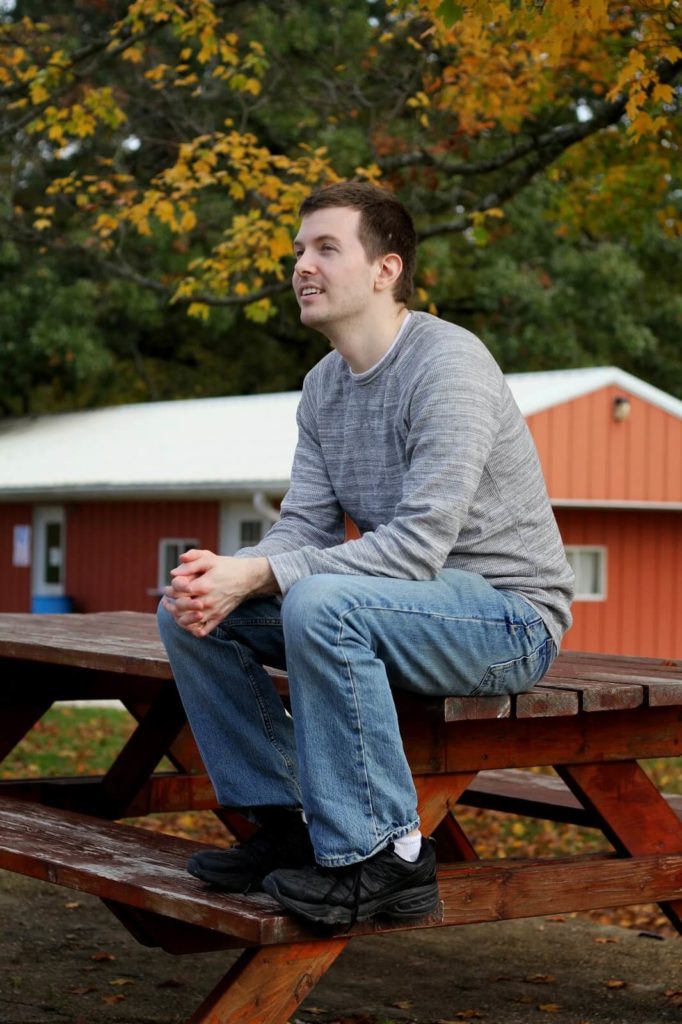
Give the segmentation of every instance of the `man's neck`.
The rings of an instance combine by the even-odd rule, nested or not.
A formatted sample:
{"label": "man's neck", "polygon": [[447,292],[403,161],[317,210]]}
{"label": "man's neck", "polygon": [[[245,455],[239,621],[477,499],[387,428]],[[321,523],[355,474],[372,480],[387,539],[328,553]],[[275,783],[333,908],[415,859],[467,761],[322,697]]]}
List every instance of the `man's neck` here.
{"label": "man's neck", "polygon": [[354,373],[362,373],[378,363],[391,346],[408,312],[405,306],[395,304],[388,314],[383,309],[380,315],[357,324],[339,325],[338,330],[330,331],[327,335],[332,346],[344,359]]}

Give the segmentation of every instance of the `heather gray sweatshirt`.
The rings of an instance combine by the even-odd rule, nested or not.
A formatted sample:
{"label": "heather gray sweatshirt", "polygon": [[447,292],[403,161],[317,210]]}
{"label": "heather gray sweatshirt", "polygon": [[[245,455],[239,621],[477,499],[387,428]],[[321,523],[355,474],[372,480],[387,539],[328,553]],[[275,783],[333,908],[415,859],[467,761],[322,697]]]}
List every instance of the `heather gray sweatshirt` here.
{"label": "heather gray sweatshirt", "polygon": [[[571,622],[570,607],[573,579],[550,504],[533,440],[501,371],[484,345],[470,332],[422,312],[413,312],[399,337],[380,362],[365,372],[355,375],[337,352],[328,353],[306,376],[297,415],[299,434],[289,490],[281,506],[281,518],[256,547],[240,550],[240,557],[266,556],[283,594],[303,576],[321,573],[357,574],[429,581],[444,566],[479,573],[495,587],[518,592],[541,614],[557,646]],[[344,543],[344,511],[358,525],[363,537]]]}

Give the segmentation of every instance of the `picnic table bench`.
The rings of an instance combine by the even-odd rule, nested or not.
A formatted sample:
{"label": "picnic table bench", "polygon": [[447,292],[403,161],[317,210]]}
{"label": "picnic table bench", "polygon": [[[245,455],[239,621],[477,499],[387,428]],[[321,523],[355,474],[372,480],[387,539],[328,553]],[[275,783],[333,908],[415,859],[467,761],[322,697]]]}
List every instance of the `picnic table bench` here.
{"label": "picnic table bench", "polygon": [[[638,762],[641,758],[682,756],[682,662],[574,653],[562,653],[541,685],[513,697],[436,699],[396,693],[403,740],[419,796],[423,830],[437,836],[441,908],[429,917],[400,927],[432,927],[657,902],[682,932],[682,798],[661,795]],[[81,615],[0,615],[0,663],[4,672],[0,696],[0,763],[56,700],[117,698],[130,710],[138,725],[107,771],[101,776],[0,780],[0,867],[98,895],[139,941],[176,953],[242,948],[243,952],[192,1017],[190,1024],[284,1024],[353,936],[395,927],[381,921],[355,926],[349,933],[316,931],[288,915],[266,894],[230,895],[212,891],[185,872],[186,859],[200,844],[120,823],[116,819],[164,811],[214,808],[239,838],[249,827],[239,816],[219,809],[187,724],[152,615],[125,612]],[[481,860],[456,816],[461,803],[601,828],[614,852],[586,856]],[[167,772],[154,771],[165,755],[173,768]],[[555,777],[527,770],[553,765]],[[286,676],[272,673],[285,698]]]}

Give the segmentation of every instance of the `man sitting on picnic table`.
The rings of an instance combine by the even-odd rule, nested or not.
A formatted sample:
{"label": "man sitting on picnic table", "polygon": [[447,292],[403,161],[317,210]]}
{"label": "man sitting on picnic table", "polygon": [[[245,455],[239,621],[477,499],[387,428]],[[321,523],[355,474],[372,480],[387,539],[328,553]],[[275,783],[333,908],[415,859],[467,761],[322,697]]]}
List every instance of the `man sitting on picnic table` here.
{"label": "man sitting on picnic table", "polygon": [[[439,906],[434,850],[419,830],[416,793],[400,736],[391,687],[437,696],[506,694],[527,690],[544,676],[570,623],[572,576],[548,499],[535,447],[500,369],[482,342],[466,330],[409,307],[417,240],[410,215],[390,193],[366,183],[338,183],[313,192],[301,205],[293,281],[302,323],[325,334],[333,348],[305,378],[297,415],[299,432],[290,484],[278,521],[259,544],[229,557],[195,549],[184,554],[159,609],[160,630],[185,707],[220,805],[240,808],[261,826],[250,840],[231,849],[199,852],[188,863],[190,873],[229,892],[266,891],[288,909],[310,921],[348,926],[378,915],[408,918],[429,914]],[[263,664],[288,669],[291,715],[287,713]],[[344,514],[358,524],[360,539],[344,540]],[[225,445],[247,443],[244,439],[225,437]]]}

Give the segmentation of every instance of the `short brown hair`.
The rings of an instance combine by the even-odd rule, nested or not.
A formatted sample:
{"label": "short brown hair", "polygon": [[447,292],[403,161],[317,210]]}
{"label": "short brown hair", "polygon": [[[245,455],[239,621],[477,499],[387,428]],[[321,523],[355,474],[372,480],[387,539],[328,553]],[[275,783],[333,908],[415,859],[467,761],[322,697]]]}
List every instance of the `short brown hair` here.
{"label": "short brown hair", "polygon": [[417,239],[411,216],[403,205],[389,192],[372,184],[360,182],[339,182],[320,188],[308,195],[301,205],[299,211],[301,218],[319,209],[334,207],[349,207],[360,211],[358,235],[370,263],[390,252],[395,252],[401,257],[403,264],[402,272],[392,290],[395,301],[407,303],[412,295],[416,258]]}

